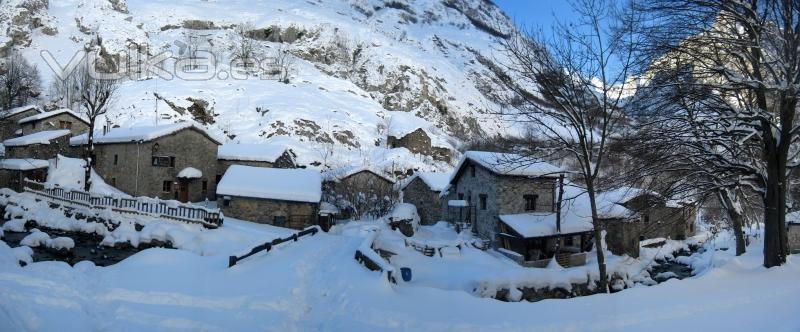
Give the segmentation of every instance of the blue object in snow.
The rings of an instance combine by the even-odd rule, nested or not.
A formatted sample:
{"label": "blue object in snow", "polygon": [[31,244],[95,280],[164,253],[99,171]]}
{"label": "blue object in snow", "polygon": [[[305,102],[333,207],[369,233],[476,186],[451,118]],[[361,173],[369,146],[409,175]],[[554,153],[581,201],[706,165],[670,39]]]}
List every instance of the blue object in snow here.
{"label": "blue object in snow", "polygon": [[406,267],[403,267],[399,270],[401,270],[401,274],[403,281],[407,282],[411,281],[412,277],[412,272],[410,268]]}

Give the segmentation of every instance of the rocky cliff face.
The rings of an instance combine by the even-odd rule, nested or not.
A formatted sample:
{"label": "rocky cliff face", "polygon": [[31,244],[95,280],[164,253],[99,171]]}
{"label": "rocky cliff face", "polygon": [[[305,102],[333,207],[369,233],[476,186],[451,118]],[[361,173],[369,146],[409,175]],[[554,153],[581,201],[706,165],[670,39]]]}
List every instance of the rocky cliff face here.
{"label": "rocky cliff face", "polygon": [[[4,0],[0,5],[0,52],[17,49],[39,65],[45,78],[53,76],[38,53],[49,50],[64,65],[76,50],[100,48],[108,59],[125,59],[133,44],[153,55],[166,51],[174,52],[174,58],[161,64],[168,67],[189,56],[192,49],[211,54],[219,65],[214,75],[198,80],[156,78],[142,73],[125,82],[108,122],[123,126],[195,119],[233,141],[253,143],[278,138],[324,152],[308,152],[307,161],[323,164],[371,163],[396,168],[445,168],[446,163],[425,154],[386,145],[389,132],[397,139],[420,129],[426,132],[437,147],[451,148],[474,136],[504,134],[508,125],[491,114],[501,108],[502,56],[495,51],[497,41],[515,32],[508,17],[488,0],[344,0],[286,1],[140,0],[63,0],[56,3],[45,0]],[[240,42],[239,28],[250,41],[257,56],[271,62],[282,53],[291,64],[286,82],[260,79],[236,80],[229,77],[236,70],[229,65]],[[262,78],[268,69],[251,71]]]}

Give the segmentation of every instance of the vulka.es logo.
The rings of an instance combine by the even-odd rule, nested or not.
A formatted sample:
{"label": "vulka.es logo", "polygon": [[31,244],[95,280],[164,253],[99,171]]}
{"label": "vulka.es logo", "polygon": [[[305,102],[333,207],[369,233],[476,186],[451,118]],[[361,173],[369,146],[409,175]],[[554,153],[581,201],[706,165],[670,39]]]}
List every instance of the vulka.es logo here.
{"label": "vulka.es logo", "polygon": [[118,56],[104,58],[96,51],[77,51],[66,63],[62,63],[49,51],[45,50],[40,53],[41,57],[54,74],[56,78],[63,81],[75,74],[78,69],[85,69],[87,74],[94,79],[107,80],[114,80],[125,79],[138,80],[157,77],[163,80],[170,80],[177,79],[189,81],[203,81],[215,79],[223,80],[227,79],[244,80],[255,78],[266,80],[277,80],[288,77],[288,68],[280,65],[280,61],[274,57],[243,59],[235,58],[226,64],[221,64],[216,55],[212,52],[201,50],[192,50],[179,41],[174,44],[180,48],[179,57],[169,50],[151,56],[145,52],[139,52],[140,47],[130,46],[127,51]]}

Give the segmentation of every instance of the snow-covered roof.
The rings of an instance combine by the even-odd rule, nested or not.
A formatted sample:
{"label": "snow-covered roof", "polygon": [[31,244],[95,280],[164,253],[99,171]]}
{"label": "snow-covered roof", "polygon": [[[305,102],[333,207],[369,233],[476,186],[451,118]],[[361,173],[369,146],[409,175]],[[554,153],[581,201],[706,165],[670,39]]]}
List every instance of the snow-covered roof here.
{"label": "snow-covered roof", "polygon": [[370,166],[348,166],[344,167],[341,167],[331,170],[325,172],[321,175],[325,181],[340,181],[355,174],[366,171],[374,174],[388,181],[393,184],[395,183],[395,180],[391,178],[386,175],[381,171]]}
{"label": "snow-covered roof", "polygon": [[613,202],[619,204],[624,204],[635,198],[639,197],[643,195],[649,195],[660,198],[663,197],[655,191],[639,188],[623,186],[613,190],[605,191],[601,193],[603,199],[607,201]]}
{"label": "snow-covered roof", "polygon": [[21,171],[37,169],[45,168],[49,167],[49,160],[33,159],[2,159],[0,162],[0,169],[13,170],[17,170]]}
{"label": "snow-covered roof", "polygon": [[4,111],[0,110],[0,118],[4,118],[12,116],[30,110],[34,110],[41,113],[43,111],[37,107],[39,106],[33,105],[25,105],[27,106],[23,106],[14,108],[7,110]]}
{"label": "snow-covered roof", "polygon": [[499,219],[523,237],[530,238],[554,235],[559,234],[569,234],[585,232],[593,230],[591,219],[573,218],[562,218],[561,223],[561,233],[556,232],[556,213],[523,213],[521,214],[500,215]]}
{"label": "snow-covered roof", "polygon": [[217,158],[224,160],[249,161],[257,161],[273,163],[285,153],[287,149],[285,145],[269,144],[225,144],[218,147],[218,151]]}
{"label": "snow-covered roof", "polygon": [[449,182],[450,177],[451,173],[431,172],[417,172],[411,179],[405,182],[403,189],[407,186],[417,178],[424,182],[431,190],[438,192],[444,190],[447,186]]}
{"label": "snow-covered roof", "polygon": [[[591,209],[589,198],[584,189],[570,184],[564,184],[564,200],[561,211],[561,233],[566,234],[591,230],[592,224]],[[500,216],[500,220],[524,237],[537,237],[555,235],[555,228],[556,212],[532,212],[528,213],[512,214]],[[612,194],[598,193],[596,199],[598,216],[602,219],[618,219],[623,221],[632,220],[636,213],[626,208],[610,198],[619,198],[619,193],[610,193]]]}
{"label": "snow-covered roof", "polygon": [[44,119],[63,114],[69,114],[82,121],[88,124],[88,120],[77,114],[73,112],[69,109],[59,109],[54,111],[46,112],[42,113],[20,119],[18,122],[19,124],[23,124]]}
{"label": "snow-covered roof", "polygon": [[484,167],[494,173],[504,175],[533,177],[548,176],[554,176],[558,173],[566,172],[563,168],[541,161],[536,161],[517,154],[480,151],[466,151],[450,177],[449,183],[451,183],[468,160]]}
{"label": "snow-covered roof", "polygon": [[322,180],[319,172],[308,169],[284,169],[256,167],[237,165],[232,165],[225,173],[217,187],[217,195],[233,196],[316,203],[320,202]]}
{"label": "snow-covered roof", "polygon": [[191,179],[200,178],[202,177],[202,171],[192,167],[187,167],[182,170],[178,173],[177,178]]}
{"label": "snow-covered roof", "polygon": [[410,134],[419,129],[423,131],[431,140],[431,145],[438,147],[451,148],[450,144],[439,137],[444,135],[437,135],[438,129],[430,122],[410,112],[396,111],[389,111],[387,115],[389,122],[387,129],[387,135],[396,137],[398,139]]}
{"label": "snow-covered roof", "polygon": [[[154,126],[147,126],[123,128],[113,128],[106,133],[96,132],[94,138],[94,143],[99,144],[120,143],[124,143],[142,141],[150,141],[162,137],[173,134],[182,130],[192,128],[197,130],[202,133],[217,144],[222,144],[221,140],[209,134],[206,130],[192,122],[183,122],[179,123]],[[79,145],[86,144],[88,140],[88,133],[71,138],[70,145]]]}
{"label": "snow-covered roof", "polygon": [[8,146],[24,146],[36,144],[49,144],[51,140],[65,136],[70,134],[70,130],[53,130],[51,131],[44,131],[38,132],[31,134],[6,140],[3,143],[3,145]]}

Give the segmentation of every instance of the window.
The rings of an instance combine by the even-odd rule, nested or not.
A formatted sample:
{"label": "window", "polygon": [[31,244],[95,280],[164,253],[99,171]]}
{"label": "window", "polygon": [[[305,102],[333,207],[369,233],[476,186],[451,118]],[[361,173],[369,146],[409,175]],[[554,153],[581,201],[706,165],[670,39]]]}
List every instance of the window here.
{"label": "window", "polygon": [[463,200],[464,198],[464,194],[462,193],[458,193],[458,200]]}
{"label": "window", "polygon": [[115,154],[114,157],[113,165],[118,165],[118,155]]}
{"label": "window", "polygon": [[160,156],[153,156],[152,159],[152,166],[161,167],[174,167],[174,157]]}
{"label": "window", "polygon": [[223,207],[230,207],[231,202],[231,198],[229,196],[225,196],[223,199]]}
{"label": "window", "polygon": [[475,177],[476,175],[476,169],[475,165],[470,165],[470,171],[471,177]]}
{"label": "window", "polygon": [[487,195],[485,194],[480,194],[479,197],[479,201],[480,209],[482,210],[486,210],[487,208]]}
{"label": "window", "polygon": [[284,216],[274,216],[273,221],[273,225],[276,226],[282,227],[285,226],[286,222],[286,217]]}
{"label": "window", "polygon": [[68,121],[59,121],[59,129],[71,129],[72,127],[72,122]]}
{"label": "window", "polygon": [[167,192],[171,192],[172,190],[172,181],[163,181],[162,186],[162,191],[166,193]]}
{"label": "window", "polygon": [[528,211],[536,211],[536,205],[538,197],[538,195],[524,195],[523,197],[525,201],[525,210]]}
{"label": "window", "polygon": [[116,179],[114,176],[111,180],[111,182],[112,186],[116,186]]}
{"label": "window", "polygon": [[207,197],[208,181],[203,179],[201,188],[202,194],[203,197]]}
{"label": "window", "polygon": [[649,215],[645,215],[644,218],[644,223],[649,223],[650,221]]}

